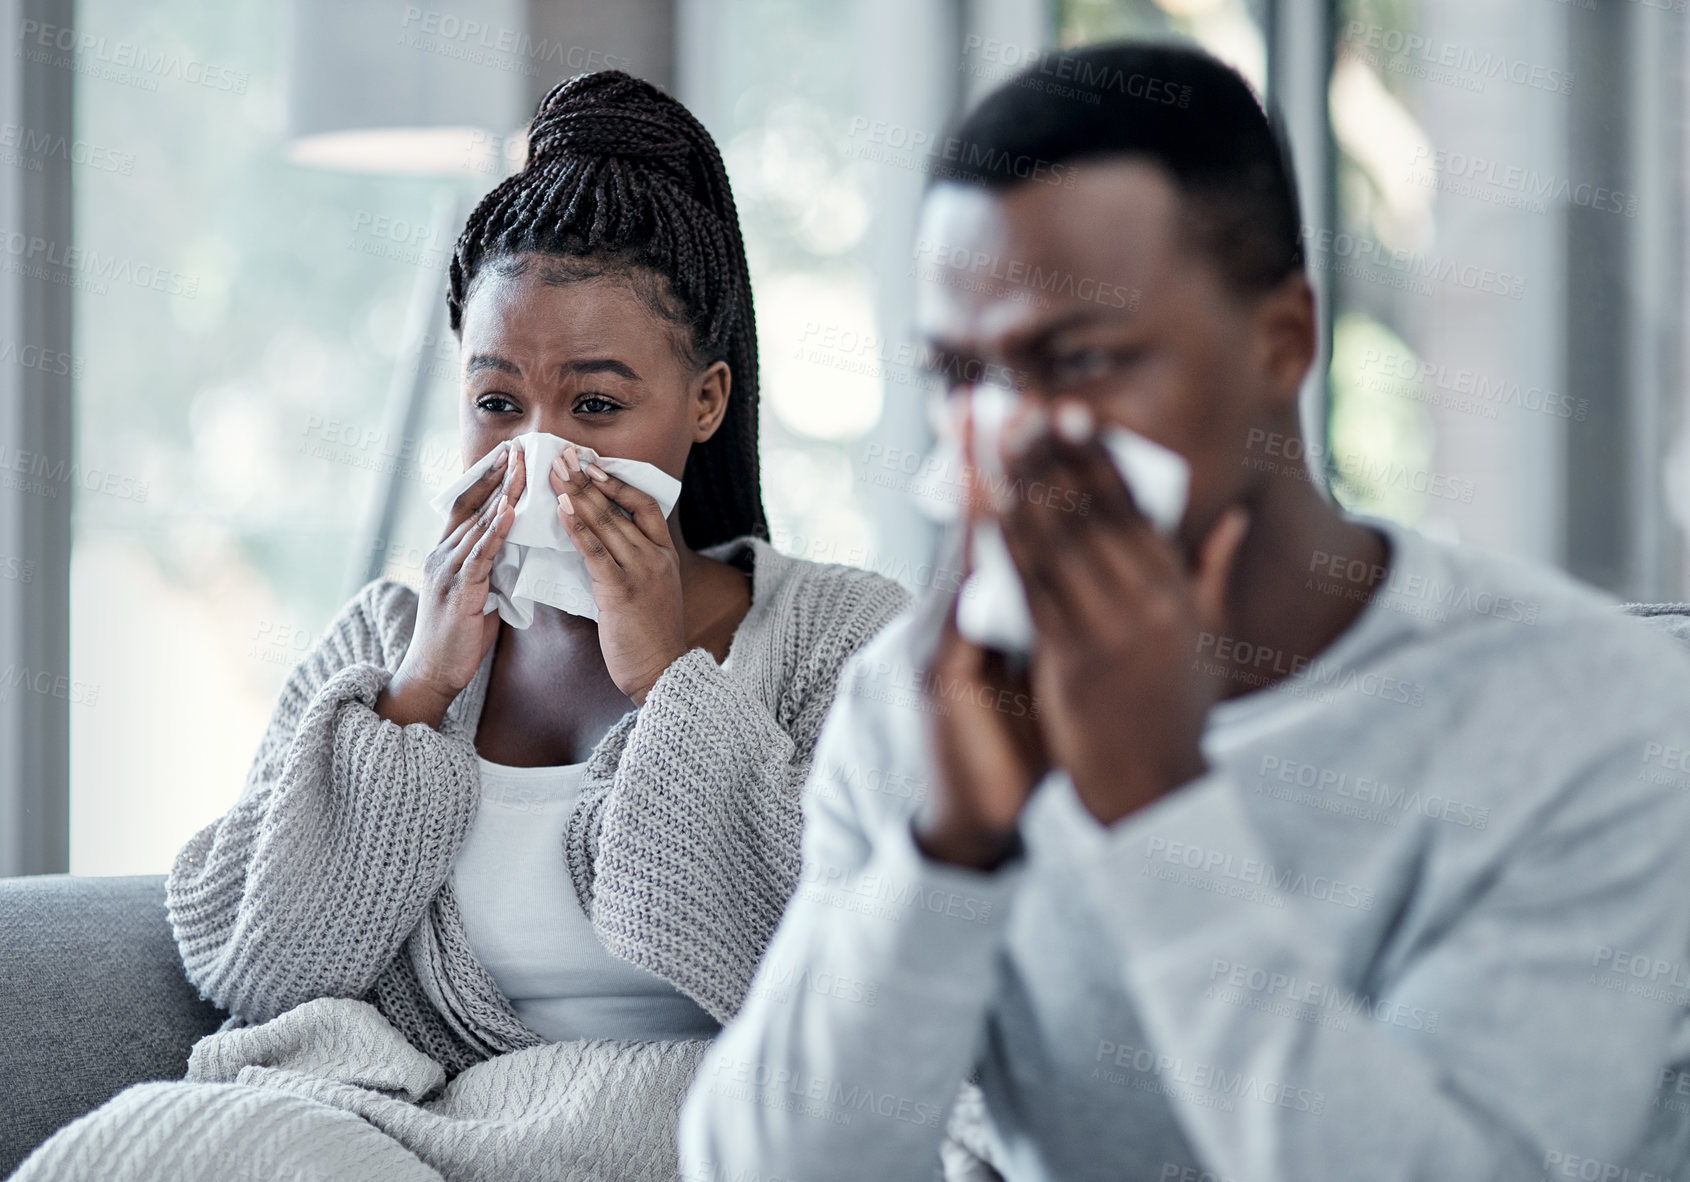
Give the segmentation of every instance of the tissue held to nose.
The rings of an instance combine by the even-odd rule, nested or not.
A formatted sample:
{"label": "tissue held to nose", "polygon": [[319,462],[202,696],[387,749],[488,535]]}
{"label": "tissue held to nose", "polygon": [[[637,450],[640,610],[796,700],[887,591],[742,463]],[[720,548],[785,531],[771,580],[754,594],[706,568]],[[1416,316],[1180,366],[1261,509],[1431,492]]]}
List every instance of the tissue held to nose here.
{"label": "tissue held to nose", "polygon": [[[512,526],[492,568],[487,612],[497,610],[504,621],[517,628],[528,628],[533,620],[535,603],[543,603],[571,614],[598,620],[587,568],[557,516],[557,502],[551,491],[549,470],[571,441],[546,432],[528,432],[510,439],[511,446],[520,449],[526,469],[525,487],[515,506]],[[682,482],[649,462],[602,456],[584,445],[575,444],[583,463],[595,462],[617,479],[653,497],[667,518],[678,499]],[[496,461],[494,448],[431,499],[430,505],[443,519],[449,515],[452,502]]]}
{"label": "tissue held to nose", "polygon": [[[997,523],[987,520],[977,523],[971,540],[972,572],[962,588],[957,615],[958,632],[978,644],[1008,653],[1025,654],[1033,647],[1034,629],[1021,582]],[[1189,466],[1179,454],[1125,428],[1111,425],[1100,430],[1100,438],[1139,509],[1160,533],[1170,536],[1177,528],[1185,510],[1189,484]],[[960,518],[964,465],[962,446],[954,431],[941,430],[939,440],[923,467],[929,478],[914,490],[919,505],[933,517],[946,523]],[[1017,396],[1007,387],[984,382],[971,393],[972,452],[987,479],[1002,479],[998,448]]]}

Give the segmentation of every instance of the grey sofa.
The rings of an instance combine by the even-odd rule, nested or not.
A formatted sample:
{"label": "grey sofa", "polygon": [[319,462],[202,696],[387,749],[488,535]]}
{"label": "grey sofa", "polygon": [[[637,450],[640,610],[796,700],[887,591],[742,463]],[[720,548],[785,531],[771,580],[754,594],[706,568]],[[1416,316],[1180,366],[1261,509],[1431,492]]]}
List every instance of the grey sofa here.
{"label": "grey sofa", "polygon": [[164,909],[164,875],[122,877],[58,875],[0,878],[0,1178],[4,1178],[49,1134],[137,1081],[183,1078],[192,1043],[218,1026],[227,1015],[201,998],[186,978]]}
{"label": "grey sofa", "polygon": [[[227,1014],[201,999],[186,978],[164,911],[164,876],[104,877],[45,875],[0,879],[0,1178],[7,1177],[32,1149],[59,1128],[137,1081],[182,1078],[192,1044],[222,1023]],[[1624,609],[1690,646],[1690,604],[1631,604]]]}

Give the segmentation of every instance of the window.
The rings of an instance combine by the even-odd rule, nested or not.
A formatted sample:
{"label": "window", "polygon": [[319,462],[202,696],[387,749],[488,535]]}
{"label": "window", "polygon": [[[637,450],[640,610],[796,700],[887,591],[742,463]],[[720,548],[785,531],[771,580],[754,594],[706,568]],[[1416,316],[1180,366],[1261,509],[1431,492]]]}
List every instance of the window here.
{"label": "window", "polygon": [[[283,679],[348,597],[358,524],[387,469],[408,463],[415,502],[459,472],[455,420],[423,433],[420,464],[381,434],[382,404],[417,267],[438,264],[451,244],[427,236],[438,182],[367,177],[301,167],[283,162],[282,9],[256,8],[235,19],[180,0],[143,5],[94,0],[78,5],[78,33],[91,46],[74,52],[77,121],[76,242],[86,264],[75,272],[77,455],[84,469],[104,474],[97,490],[77,490],[72,568],[71,677],[97,690],[95,706],[71,705],[71,872],[161,872],[192,832],[228,809],[243,783]],[[447,351],[439,392],[452,385],[456,351]],[[401,567],[420,522],[393,549]],[[487,180],[455,186],[464,196],[484,190]]]}
{"label": "window", "polygon": [[[775,545],[807,557],[870,566],[918,588],[932,580],[933,528],[910,505],[910,468],[928,444],[909,322],[916,207],[932,149],[957,108],[1014,71],[1004,46],[1074,45],[1118,36],[1173,37],[1204,45],[1263,89],[1288,43],[1331,74],[1327,108],[1290,125],[1294,140],[1332,145],[1332,222],[1308,225],[1309,262],[1331,298],[1327,394],[1310,441],[1337,501],[1453,539],[1553,563],[1627,598],[1682,598],[1690,511],[1690,435],[1685,434],[1684,66],[1690,21],[1665,6],[1554,0],[1519,7],[1402,0],[1338,0],[1331,10],[1332,54],[1310,56],[1303,7],[1263,0],[1004,0],[912,5],[751,0],[677,0],[674,88],[718,138],[740,208],[759,320],[764,494]],[[468,206],[498,178],[499,156],[455,181],[361,175],[286,164],[284,9],[219,16],[181,0],[139,6],[88,0],[49,68],[74,75],[74,265],[55,264],[53,280],[73,287],[76,460],[71,587],[71,867],[77,873],[157,872],[238,794],[283,679],[362,580],[372,556],[360,531],[391,472],[401,475],[397,523],[373,543],[380,570],[413,582],[439,531],[425,501],[457,473],[456,343],[437,326],[425,342],[423,421],[408,438],[394,438],[384,410],[419,278],[441,266]],[[530,86],[615,61],[585,54],[523,64]],[[410,30],[417,54],[457,53],[449,37]],[[32,167],[21,149],[0,166]]]}

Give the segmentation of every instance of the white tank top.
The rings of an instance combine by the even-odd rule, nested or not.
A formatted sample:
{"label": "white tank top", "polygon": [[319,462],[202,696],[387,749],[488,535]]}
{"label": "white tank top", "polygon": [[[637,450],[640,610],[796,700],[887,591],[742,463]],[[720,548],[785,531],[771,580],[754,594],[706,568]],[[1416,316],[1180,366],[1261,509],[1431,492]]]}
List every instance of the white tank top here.
{"label": "white tank top", "polygon": [[576,897],[562,850],[567,819],[580,795],[585,764],[519,768],[478,758],[482,793],[479,811],[453,865],[453,885],[469,946],[529,1028],[550,1041],[593,1038],[642,1039],[709,1038],[721,1028],[698,1004],[656,975],[612,956],[598,939]]}

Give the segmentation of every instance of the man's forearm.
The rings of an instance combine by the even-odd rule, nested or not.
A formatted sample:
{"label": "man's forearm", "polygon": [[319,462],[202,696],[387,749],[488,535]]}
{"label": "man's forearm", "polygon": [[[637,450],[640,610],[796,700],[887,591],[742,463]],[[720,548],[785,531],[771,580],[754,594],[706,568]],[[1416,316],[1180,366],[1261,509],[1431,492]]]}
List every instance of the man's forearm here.
{"label": "man's forearm", "polygon": [[986,875],[926,860],[904,829],[901,840],[885,840],[860,873],[836,874],[812,862],[760,966],[744,1006],[718,1039],[698,1072],[680,1126],[684,1178],[737,1177],[740,1170],[810,1182],[930,1179],[951,1107],[974,1058],[983,1016],[991,994],[1002,929],[1019,867]]}

